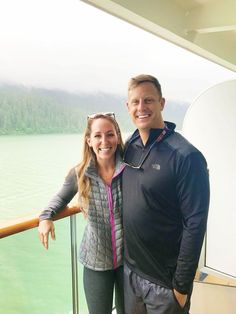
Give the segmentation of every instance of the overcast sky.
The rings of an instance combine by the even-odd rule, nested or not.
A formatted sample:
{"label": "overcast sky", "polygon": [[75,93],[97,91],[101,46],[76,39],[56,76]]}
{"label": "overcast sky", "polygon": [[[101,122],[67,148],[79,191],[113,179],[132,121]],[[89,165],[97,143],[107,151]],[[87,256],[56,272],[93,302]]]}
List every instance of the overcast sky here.
{"label": "overcast sky", "polygon": [[158,77],[162,85],[165,98],[191,101],[207,88],[225,80],[236,78],[236,74],[142,30],[78,0],[0,0],[0,82],[23,84],[29,86],[64,89],[70,91],[99,91],[126,95],[127,82],[130,77],[142,73],[149,73]]}

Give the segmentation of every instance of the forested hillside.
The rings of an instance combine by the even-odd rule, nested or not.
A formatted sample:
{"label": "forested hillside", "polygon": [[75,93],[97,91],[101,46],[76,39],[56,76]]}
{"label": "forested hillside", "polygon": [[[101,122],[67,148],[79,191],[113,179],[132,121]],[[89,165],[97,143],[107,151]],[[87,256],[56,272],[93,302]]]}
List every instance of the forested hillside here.
{"label": "forested hillside", "polygon": [[[127,131],[135,129],[127,115],[127,110],[125,104],[125,98],[115,95],[98,93],[92,94],[78,93],[80,94],[74,94],[63,91],[31,88],[27,88],[18,86],[0,85],[0,135],[15,134],[72,133],[79,133],[83,132],[86,124],[87,114],[103,111],[114,111],[116,115],[117,119],[120,124],[122,131]],[[179,129],[181,128],[184,115],[188,106],[187,104],[179,104],[175,102],[168,102],[164,111],[164,117],[165,119],[174,121]]]}

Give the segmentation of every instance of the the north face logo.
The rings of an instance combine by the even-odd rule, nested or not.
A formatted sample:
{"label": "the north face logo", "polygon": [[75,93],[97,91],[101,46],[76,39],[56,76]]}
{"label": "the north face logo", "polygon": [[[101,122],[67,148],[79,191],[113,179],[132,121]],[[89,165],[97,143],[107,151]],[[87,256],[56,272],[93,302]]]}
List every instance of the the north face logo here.
{"label": "the north face logo", "polygon": [[160,170],[160,168],[161,168],[159,164],[152,164],[152,168],[156,170]]}

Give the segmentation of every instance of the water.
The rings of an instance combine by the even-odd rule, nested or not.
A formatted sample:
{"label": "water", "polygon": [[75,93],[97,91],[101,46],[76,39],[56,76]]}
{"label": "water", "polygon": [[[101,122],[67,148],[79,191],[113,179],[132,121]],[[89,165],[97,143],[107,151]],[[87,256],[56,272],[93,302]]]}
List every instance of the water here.
{"label": "water", "polygon": [[0,196],[0,219],[8,219],[28,214],[38,212],[58,189],[63,181],[69,169],[79,161],[81,152],[82,135],[39,135],[35,136],[1,136],[0,139]]}
{"label": "water", "polygon": [[[42,247],[38,239],[37,228],[33,229],[0,240],[0,313],[9,314],[68,314],[72,312],[71,276],[69,218],[55,222],[56,232],[56,241],[50,241],[48,252]],[[31,214],[39,213],[61,186],[70,168],[77,164],[81,157],[83,137],[80,133],[71,135],[38,135],[16,136],[0,136],[0,223],[6,221]],[[83,290],[82,275],[82,267],[79,263],[79,300],[80,314],[88,314]],[[77,214],[78,249],[86,221],[81,214]],[[122,135],[125,139],[128,134]]]}
{"label": "water", "polygon": [[[0,312],[6,314],[69,314],[72,308],[71,299],[70,239],[69,234],[69,218],[55,223],[57,240],[51,244],[48,251],[44,250],[38,239],[37,229],[33,229],[1,240],[0,245]],[[68,170],[80,160],[81,153],[82,135],[43,135],[21,136],[0,136],[0,222],[40,212],[52,196],[60,187]],[[82,267],[79,266],[80,313],[87,313],[82,284]],[[77,229],[79,242],[83,231],[85,222],[82,215],[77,215]]]}

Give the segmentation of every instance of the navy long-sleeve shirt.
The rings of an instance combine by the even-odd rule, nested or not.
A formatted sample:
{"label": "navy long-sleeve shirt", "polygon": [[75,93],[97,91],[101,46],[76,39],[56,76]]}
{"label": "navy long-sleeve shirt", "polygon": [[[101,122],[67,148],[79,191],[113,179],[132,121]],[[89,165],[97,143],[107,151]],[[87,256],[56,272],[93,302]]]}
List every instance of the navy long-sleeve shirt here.
{"label": "navy long-sleeve shirt", "polygon": [[190,291],[198,263],[206,227],[209,203],[209,182],[207,165],[204,156],[182,136],[174,131],[175,125],[167,122],[168,130],[167,134],[161,142],[156,143],[150,151],[150,147],[161,133],[162,129],[152,129],[148,141],[144,147],[136,130],[126,146],[125,162],[137,166],[142,159],[144,161],[140,169],[135,169],[129,166],[125,168],[123,175],[123,196],[124,218],[125,252],[125,259],[130,268],[141,276],[153,282],[178,291],[184,294]]}

